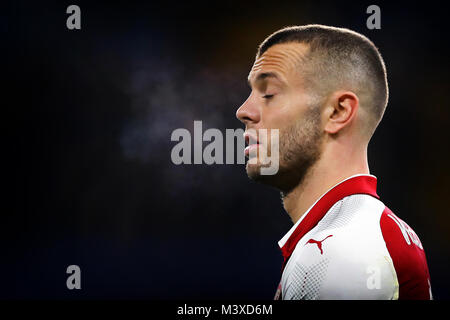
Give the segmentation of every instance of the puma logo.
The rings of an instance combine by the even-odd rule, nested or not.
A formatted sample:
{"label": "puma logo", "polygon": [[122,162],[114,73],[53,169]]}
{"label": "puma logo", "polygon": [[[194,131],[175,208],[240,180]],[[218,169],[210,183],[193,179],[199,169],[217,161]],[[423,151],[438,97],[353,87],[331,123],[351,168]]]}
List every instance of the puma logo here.
{"label": "puma logo", "polygon": [[321,254],[323,254],[322,246],[322,242],[326,240],[328,238],[333,236],[334,235],[330,235],[328,236],[322,240],[318,241],[318,240],[311,239],[306,242],[305,245],[311,243],[311,244],[315,244],[317,245],[319,249]]}

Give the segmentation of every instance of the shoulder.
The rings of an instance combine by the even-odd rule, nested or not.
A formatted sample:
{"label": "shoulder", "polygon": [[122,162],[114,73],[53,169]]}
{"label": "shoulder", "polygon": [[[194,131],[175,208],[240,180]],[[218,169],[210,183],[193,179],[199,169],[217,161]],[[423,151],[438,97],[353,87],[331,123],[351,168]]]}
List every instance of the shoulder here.
{"label": "shoulder", "polygon": [[355,195],[343,199],[336,204],[316,227],[302,239],[293,255],[290,270],[292,270],[291,281],[302,284],[306,288],[310,287],[315,288],[315,292],[312,296],[318,299],[397,299],[398,285],[396,280],[395,271],[383,240],[379,225],[380,218],[385,206],[378,200],[372,197],[364,195]]}
{"label": "shoulder", "polygon": [[319,223],[299,241],[287,266],[283,278],[284,298],[321,299],[430,299],[429,274],[423,247],[416,233],[403,221],[396,216],[378,199],[365,195],[352,195],[337,202]]}
{"label": "shoulder", "polygon": [[361,228],[361,226],[352,225],[348,227],[334,232],[333,237],[328,244],[327,251],[323,256],[328,262],[328,267],[326,281],[323,282],[322,299],[398,299],[399,286],[393,263],[385,246],[380,235],[376,234],[376,228]]}
{"label": "shoulder", "polygon": [[406,223],[395,215],[390,209],[386,207],[380,219],[380,226],[385,244],[395,267],[400,287],[399,299],[431,299],[431,294],[429,278],[429,273],[425,254],[423,246],[419,238],[412,228]]}

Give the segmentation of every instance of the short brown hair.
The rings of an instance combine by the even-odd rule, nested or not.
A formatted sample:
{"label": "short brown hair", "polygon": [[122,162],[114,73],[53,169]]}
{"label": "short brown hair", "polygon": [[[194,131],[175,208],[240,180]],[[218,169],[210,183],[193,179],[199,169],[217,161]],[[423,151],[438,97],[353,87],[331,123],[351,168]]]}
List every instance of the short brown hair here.
{"label": "short brown hair", "polygon": [[376,46],[366,37],[349,29],[317,25],[304,25],[287,27],[275,32],[265,39],[260,45],[257,52],[257,58],[271,47],[277,44],[293,42],[306,43],[309,47],[309,51],[306,57],[305,70],[301,71],[305,78],[306,85],[316,93],[323,96],[335,90],[342,89],[350,89],[359,97],[361,106],[368,111],[371,124],[369,130],[371,136],[374,132],[384,113],[388,99],[388,86],[386,69],[383,59]]}

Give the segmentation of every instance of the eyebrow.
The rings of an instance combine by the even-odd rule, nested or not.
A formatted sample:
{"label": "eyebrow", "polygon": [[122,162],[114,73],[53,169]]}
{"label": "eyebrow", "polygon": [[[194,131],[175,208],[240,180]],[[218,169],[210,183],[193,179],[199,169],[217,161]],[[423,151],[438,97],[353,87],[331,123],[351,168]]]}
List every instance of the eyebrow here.
{"label": "eyebrow", "polygon": [[[278,75],[277,73],[273,72],[265,72],[258,74],[259,75],[255,78],[254,82],[258,82],[258,81],[267,79],[268,78],[274,78],[280,81],[280,82],[284,82]],[[252,86],[252,83],[250,78],[249,76],[247,80],[249,85]]]}

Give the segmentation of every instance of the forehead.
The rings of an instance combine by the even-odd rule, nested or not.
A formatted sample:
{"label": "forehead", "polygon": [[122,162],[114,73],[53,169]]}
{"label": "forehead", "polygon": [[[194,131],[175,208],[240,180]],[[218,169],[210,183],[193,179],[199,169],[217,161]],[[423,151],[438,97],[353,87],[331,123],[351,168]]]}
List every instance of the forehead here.
{"label": "forehead", "polygon": [[299,65],[303,62],[308,50],[308,44],[293,42],[289,43],[277,44],[271,47],[259,57],[255,61],[249,74],[248,79],[250,83],[256,80],[260,74],[275,74],[287,81],[298,69]]}

